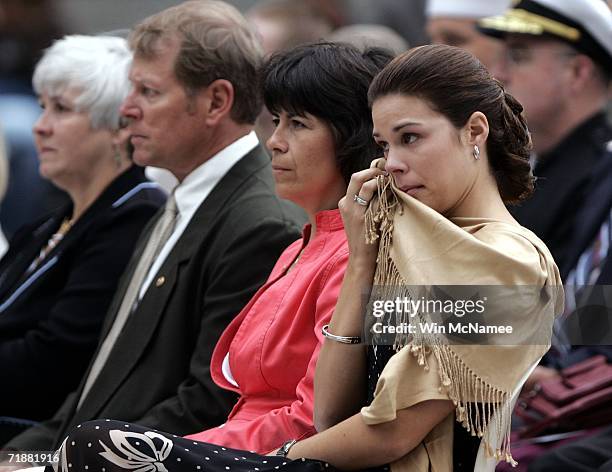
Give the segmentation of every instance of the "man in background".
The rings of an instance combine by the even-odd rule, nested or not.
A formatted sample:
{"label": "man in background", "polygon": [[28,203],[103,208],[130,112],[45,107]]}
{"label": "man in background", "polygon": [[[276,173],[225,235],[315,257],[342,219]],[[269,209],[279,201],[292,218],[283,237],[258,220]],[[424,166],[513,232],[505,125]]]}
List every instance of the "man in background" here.
{"label": "man in background", "polygon": [[538,179],[533,197],[514,210],[514,214],[520,223],[532,230],[548,245],[565,279],[568,265],[567,256],[569,243],[576,227],[576,216],[591,188],[592,171],[604,154],[606,144],[612,137],[612,128],[605,113],[612,70],[612,13],[603,0],[521,0],[501,16],[483,19],[479,24],[484,32],[503,39],[508,49],[506,62],[496,75],[524,107],[534,146],[534,173]]}
{"label": "man in background", "polygon": [[505,59],[505,47],[503,41],[483,34],[477,28],[477,22],[480,18],[503,14],[510,5],[510,0],[428,0],[425,11],[426,17],[426,29],[432,44],[445,44],[462,48],[470,52],[478,58],[495,77],[501,64]]}

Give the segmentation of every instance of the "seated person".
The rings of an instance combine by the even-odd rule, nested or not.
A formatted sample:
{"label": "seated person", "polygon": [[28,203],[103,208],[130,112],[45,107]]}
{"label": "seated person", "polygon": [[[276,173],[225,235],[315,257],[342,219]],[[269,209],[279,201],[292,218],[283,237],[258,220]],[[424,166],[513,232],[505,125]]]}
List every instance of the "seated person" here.
{"label": "seated person", "polygon": [[[341,218],[337,205],[353,172],[367,167],[375,151],[371,136],[372,127],[367,101],[367,89],[372,79],[392,57],[385,50],[369,49],[364,52],[345,44],[317,43],[274,55],[263,69],[264,102],[273,115],[275,131],[267,143],[271,156],[277,194],[299,205],[309,217],[302,239],[292,244],[280,257],[267,282],[225,330],[215,348],[211,363],[211,374],[217,385],[241,395],[224,425],[192,435],[187,438],[266,453],[276,448],[287,436],[306,437],[316,433],[313,424],[313,378],[316,361],[323,338],[321,332],[323,326],[328,323],[335,306],[348,259],[348,248]],[[344,85],[350,80],[353,85],[349,90]],[[328,74],[321,76],[323,68]]]}
{"label": "seated person", "polygon": [[[514,220],[504,205],[527,197],[534,187],[529,163],[530,139],[521,107],[470,53],[450,46],[422,46],[397,57],[380,72],[370,86],[374,136],[386,159],[386,172],[376,167],[354,173],[339,206],[348,238],[349,258],[338,301],[330,322],[320,329],[326,339],[316,366],[314,421],[318,434],[303,439],[289,435],[273,457],[230,448],[231,443],[217,445],[180,438],[141,427],[107,420],[79,425],[64,441],[57,468],[63,471],[104,468],[108,471],[145,466],[161,469],[179,466],[180,470],[322,470],[330,465],[342,470],[370,468],[434,471],[493,470],[498,459],[510,461],[509,434],[511,402],[524,377],[547,349],[547,343],[516,345],[450,345],[444,336],[432,338],[430,344],[421,336],[398,336],[392,346],[374,342],[370,350],[361,340],[367,296],[373,284],[386,288],[392,296],[410,285],[461,284],[535,287],[536,303],[518,304],[518,309],[501,305],[517,323],[545,320],[562,309],[562,296],[541,297],[542,289],[560,287],[558,269],[544,243]],[[289,122],[288,138],[309,135],[317,127],[309,121]],[[277,181],[294,171],[275,151]],[[294,120],[302,116],[289,107],[279,115],[278,139],[286,119]],[[322,81],[335,67],[317,60],[325,70],[311,76]],[[292,146],[275,142],[274,136],[269,143],[282,151]],[[322,149],[312,146],[309,156],[321,156]],[[281,391],[271,391],[268,397],[282,397]],[[281,357],[286,364],[291,357],[290,350]],[[325,100],[334,111],[338,104]],[[376,194],[376,203],[367,208]],[[310,77],[301,75],[298,83]]]}
{"label": "seated person", "polygon": [[[321,328],[329,321],[336,304],[348,257],[346,238],[337,205],[353,172],[367,167],[375,151],[370,139],[372,126],[367,103],[367,89],[372,79],[391,58],[390,53],[377,49],[368,49],[362,53],[352,46],[332,43],[317,43],[274,55],[263,70],[263,88],[265,105],[272,113],[275,131],[266,144],[271,154],[276,190],[279,196],[300,206],[308,216],[309,224],[304,228],[303,238],[292,245],[282,254],[265,285],[226,329],[216,346],[211,363],[212,377],[219,386],[236,392],[241,396],[224,425],[187,437],[193,439],[264,453],[273,450],[287,437],[306,437],[315,433],[313,422],[313,379],[315,366],[322,340]],[[350,90],[344,84],[352,83]]]}
{"label": "seated person", "polygon": [[[573,267],[567,270],[569,274],[565,282],[566,306],[564,318],[557,320],[553,348],[545,357],[548,364],[539,366],[526,382],[525,389],[540,390],[539,384],[561,379],[561,370],[596,356],[605,355],[608,363],[612,362],[611,308],[607,299],[612,280],[612,260],[610,248],[612,217],[612,148],[604,154],[593,172],[590,191],[577,217],[578,227],[571,242],[567,260]],[[603,471],[612,468],[612,429],[608,426],[596,435],[578,440],[573,439],[557,443],[543,443],[539,452],[532,443],[526,443],[523,450],[527,460],[537,455],[537,459],[529,465],[529,471]],[[595,430],[588,426],[598,426],[608,419],[607,411],[602,411],[601,405],[585,403],[577,413],[584,421],[579,425],[566,419],[565,425],[573,425],[578,437],[582,431],[588,435]],[[593,394],[604,391],[608,384],[601,384]]]}
{"label": "seated person", "polygon": [[78,384],[97,345],[104,316],[141,231],[165,200],[165,194],[154,184],[146,180],[143,170],[132,163],[128,151],[127,134],[120,129],[119,106],[129,90],[128,71],[132,56],[124,39],[106,36],[68,36],[57,41],[45,53],[36,67],[33,82],[43,111],[33,129],[38,152],[40,174],[71,196],[69,204],[18,231],[12,239],[7,253],[0,263],[0,369],[3,375],[0,393],[0,415],[40,420],[48,418]]}

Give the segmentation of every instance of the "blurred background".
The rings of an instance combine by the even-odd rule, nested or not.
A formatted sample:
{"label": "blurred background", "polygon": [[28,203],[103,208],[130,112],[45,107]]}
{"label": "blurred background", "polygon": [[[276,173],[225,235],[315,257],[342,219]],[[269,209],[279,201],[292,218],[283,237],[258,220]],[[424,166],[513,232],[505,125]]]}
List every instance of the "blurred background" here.
{"label": "blurred background", "polygon": [[[0,145],[0,168],[10,172],[0,172],[0,198],[5,194],[0,206],[0,256],[6,246],[1,230],[10,239],[19,227],[40,217],[60,205],[66,196],[38,175],[38,163],[30,129],[41,111],[31,87],[31,75],[43,49],[65,34],[93,34],[128,30],[137,22],[154,13],[181,2],[177,0],[0,0],[0,137],[4,137],[4,146]],[[241,10],[261,33],[266,52],[321,38],[330,38],[330,34],[345,26],[359,24],[383,25],[389,28],[369,27],[365,35],[380,37],[385,44],[399,52],[411,46],[425,43],[425,0],[228,0]],[[358,31],[338,32],[353,37],[363,31],[359,26]],[[265,126],[260,126],[260,137],[268,133]],[[345,35],[334,39],[348,40]]]}
{"label": "blurred background", "polygon": [[[169,0],[53,0],[49,3],[56,5],[56,13],[59,21],[70,32],[94,33],[102,31],[129,27],[135,22],[150,14],[180,2]],[[344,24],[363,23],[375,23],[384,24],[398,30],[411,44],[424,43],[424,21],[423,14],[425,0],[319,0],[308,2],[335,14],[338,20]],[[257,2],[256,0],[232,0],[228,2],[245,12]],[[47,3],[40,0],[13,0],[6,3]]]}

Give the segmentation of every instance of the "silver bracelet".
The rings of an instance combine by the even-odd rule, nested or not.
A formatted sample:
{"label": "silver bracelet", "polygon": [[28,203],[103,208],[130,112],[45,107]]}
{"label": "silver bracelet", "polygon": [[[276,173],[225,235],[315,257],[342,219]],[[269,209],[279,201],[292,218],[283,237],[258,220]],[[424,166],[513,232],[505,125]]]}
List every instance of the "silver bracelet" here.
{"label": "silver bracelet", "polygon": [[292,439],[287,441],[276,451],[275,455],[279,457],[287,457],[288,454],[290,449],[297,443],[297,439]]}
{"label": "silver bracelet", "polygon": [[359,344],[362,342],[361,337],[357,336],[340,336],[332,334],[328,330],[329,324],[322,326],[322,333],[324,337],[337,342],[345,344]]}

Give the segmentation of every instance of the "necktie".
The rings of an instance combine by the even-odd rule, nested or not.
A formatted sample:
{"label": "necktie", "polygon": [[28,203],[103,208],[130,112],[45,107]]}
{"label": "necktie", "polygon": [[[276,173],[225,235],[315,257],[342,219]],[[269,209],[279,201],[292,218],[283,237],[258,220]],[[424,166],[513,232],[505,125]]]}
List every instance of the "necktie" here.
{"label": "necktie", "polygon": [[587,298],[591,286],[597,283],[603,264],[607,257],[612,240],[612,209],[601,226],[593,242],[581,255],[575,267],[568,276],[564,284],[565,298],[565,308],[563,316],[555,320],[555,325],[553,333],[553,345],[560,353],[568,353],[571,346],[568,337],[563,328],[563,323],[580,305]]}
{"label": "necktie", "polygon": [[154,227],[133,273],[112,326],[98,351],[88,376],[77,406],[79,408],[106,362],[114,345],[122,330],[130,314],[138,304],[138,294],[152,264],[173,232],[178,214],[174,195],[170,195],[167,201],[163,213]]}

